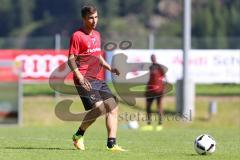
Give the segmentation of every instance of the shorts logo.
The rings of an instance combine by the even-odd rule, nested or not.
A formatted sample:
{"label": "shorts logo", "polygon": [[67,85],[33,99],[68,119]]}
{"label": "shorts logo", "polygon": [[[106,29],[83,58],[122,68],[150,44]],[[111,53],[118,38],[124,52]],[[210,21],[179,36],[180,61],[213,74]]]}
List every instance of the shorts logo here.
{"label": "shorts logo", "polygon": [[94,94],[93,94],[89,96],[91,97],[90,98],[93,100],[97,99],[96,98]]}

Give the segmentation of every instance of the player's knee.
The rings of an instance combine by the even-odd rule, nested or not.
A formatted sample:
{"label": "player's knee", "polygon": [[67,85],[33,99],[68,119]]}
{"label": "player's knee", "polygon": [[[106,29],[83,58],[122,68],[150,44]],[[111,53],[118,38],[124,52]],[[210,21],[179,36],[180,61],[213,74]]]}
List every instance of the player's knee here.
{"label": "player's knee", "polygon": [[113,108],[112,107],[109,113],[113,115],[117,115],[118,113],[118,106],[117,106]]}
{"label": "player's knee", "polygon": [[94,110],[92,112],[95,117],[98,117],[103,115],[107,113],[108,111],[107,107],[104,101],[100,101],[96,103],[95,106]]}
{"label": "player's knee", "polygon": [[113,114],[117,114],[118,110],[118,106],[114,98],[110,98],[104,101],[105,106],[106,105],[108,112],[108,113]]}

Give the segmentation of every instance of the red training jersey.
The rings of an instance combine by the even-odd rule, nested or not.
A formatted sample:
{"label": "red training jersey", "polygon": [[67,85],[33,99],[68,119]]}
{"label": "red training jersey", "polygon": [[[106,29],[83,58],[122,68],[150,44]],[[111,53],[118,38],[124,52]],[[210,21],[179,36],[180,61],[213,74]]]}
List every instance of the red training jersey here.
{"label": "red training jersey", "polygon": [[[102,53],[101,48],[101,42],[100,33],[94,30],[89,34],[85,33],[80,27],[80,29],[73,33],[73,34],[70,41],[69,54],[73,54],[77,57],[76,59],[76,63],[81,74],[87,79],[92,80],[90,79],[99,80],[103,80],[104,78],[102,74],[100,72],[102,68],[101,63],[100,65],[99,57]],[[74,74],[74,78],[76,81],[76,78]]]}
{"label": "red training jersey", "polygon": [[164,72],[160,65],[158,64],[152,64],[150,67],[150,77],[148,82],[147,91],[150,92],[155,93],[159,93],[163,92],[164,86],[163,80],[164,76]]}

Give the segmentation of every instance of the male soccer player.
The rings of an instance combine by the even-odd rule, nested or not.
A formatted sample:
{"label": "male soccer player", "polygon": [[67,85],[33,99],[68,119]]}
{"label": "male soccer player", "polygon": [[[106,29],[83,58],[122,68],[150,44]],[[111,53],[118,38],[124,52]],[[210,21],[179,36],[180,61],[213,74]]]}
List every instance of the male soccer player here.
{"label": "male soccer player", "polygon": [[70,42],[68,62],[70,67],[74,74],[74,83],[84,106],[85,110],[90,110],[89,115],[87,114],[81,124],[77,131],[73,136],[73,143],[76,148],[81,150],[85,150],[84,141],[84,134],[88,127],[93,124],[97,117],[103,113],[95,113],[91,114],[91,111],[99,107],[99,111],[104,113],[104,108],[106,113],[106,126],[108,134],[107,145],[107,149],[113,151],[126,151],[116,144],[118,108],[117,103],[115,97],[111,92],[102,77],[99,71],[100,71],[102,67],[117,75],[120,74],[117,68],[112,68],[103,58],[101,54],[101,42],[100,33],[95,30],[98,20],[98,13],[96,7],[92,5],[85,5],[81,10],[83,25],[80,29],[73,33]]}
{"label": "male soccer player", "polygon": [[141,129],[145,131],[148,131],[153,130],[153,126],[151,124],[152,120],[151,115],[152,113],[151,106],[154,100],[156,99],[157,104],[158,122],[156,129],[158,131],[162,130],[163,109],[162,106],[162,99],[164,88],[164,83],[163,81],[165,72],[164,71],[164,67],[157,63],[156,58],[157,57],[153,54],[152,53],[151,58],[152,64],[149,69],[150,71],[150,75],[149,80],[147,84],[146,99],[146,103],[147,121],[147,125],[142,127]]}

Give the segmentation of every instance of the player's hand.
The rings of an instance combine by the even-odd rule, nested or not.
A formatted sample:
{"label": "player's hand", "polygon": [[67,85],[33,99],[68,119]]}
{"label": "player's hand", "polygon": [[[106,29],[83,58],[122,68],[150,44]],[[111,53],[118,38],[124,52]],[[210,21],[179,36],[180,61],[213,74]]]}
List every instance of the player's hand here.
{"label": "player's hand", "polygon": [[80,85],[88,91],[89,91],[93,88],[92,87],[89,81],[83,77],[84,78],[79,78],[79,81]]}
{"label": "player's hand", "polygon": [[118,69],[114,68],[113,69],[112,67],[111,72],[118,76],[120,75],[120,73]]}

